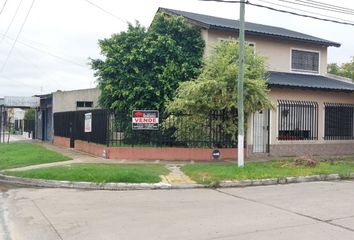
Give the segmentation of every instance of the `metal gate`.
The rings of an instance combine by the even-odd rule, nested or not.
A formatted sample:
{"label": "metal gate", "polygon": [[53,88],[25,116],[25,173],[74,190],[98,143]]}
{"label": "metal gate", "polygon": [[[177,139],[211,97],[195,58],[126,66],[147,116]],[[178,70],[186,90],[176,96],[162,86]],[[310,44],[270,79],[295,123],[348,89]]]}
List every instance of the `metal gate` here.
{"label": "metal gate", "polygon": [[268,109],[266,110],[262,110],[258,111],[253,114],[253,152],[256,153],[268,153],[269,151],[269,130],[270,110]]}

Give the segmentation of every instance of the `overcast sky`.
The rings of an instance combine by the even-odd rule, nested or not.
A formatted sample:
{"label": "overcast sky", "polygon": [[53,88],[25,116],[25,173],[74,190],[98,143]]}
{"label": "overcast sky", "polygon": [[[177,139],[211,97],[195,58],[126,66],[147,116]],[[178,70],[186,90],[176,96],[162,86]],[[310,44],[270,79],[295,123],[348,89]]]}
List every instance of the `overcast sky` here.
{"label": "overcast sky", "polygon": [[[98,39],[108,38],[111,34],[126,30],[127,26],[125,21],[133,22],[137,20],[145,26],[149,25],[159,6],[163,7],[235,19],[239,18],[239,5],[191,0],[129,0],[125,1],[109,0],[36,0],[16,44],[11,52],[12,46],[31,5],[32,0],[8,0],[0,16],[0,96],[28,96],[48,93],[58,90],[70,90],[94,87],[96,84],[93,72],[88,65],[88,57],[95,58],[100,57],[97,43]],[[303,18],[246,5],[246,21],[282,27],[338,42],[342,44],[341,48],[329,47],[328,62],[347,63],[354,54],[354,27]],[[302,7],[285,2],[276,0],[249,0],[251,2],[279,8],[283,5],[298,8]],[[318,9],[308,8],[302,8],[302,10],[333,16],[354,22],[354,16],[328,12],[322,12]],[[317,0],[350,8],[354,8],[350,0],[335,1],[325,0]],[[96,4],[122,19],[121,20],[104,12],[88,2]],[[0,0],[0,11],[5,1]]]}

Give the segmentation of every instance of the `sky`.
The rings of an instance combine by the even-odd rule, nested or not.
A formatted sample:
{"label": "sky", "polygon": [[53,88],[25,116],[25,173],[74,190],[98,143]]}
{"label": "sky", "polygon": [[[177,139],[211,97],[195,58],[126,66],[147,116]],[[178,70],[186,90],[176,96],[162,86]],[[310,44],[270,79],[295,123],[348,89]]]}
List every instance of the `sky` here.
{"label": "sky", "polygon": [[[133,22],[137,20],[143,25],[148,27],[159,7],[175,9],[233,19],[239,19],[239,4],[235,4],[194,0],[67,0],[36,0],[31,8],[32,0],[8,0],[0,15],[0,97],[7,96],[30,96],[49,93],[59,90],[71,90],[95,87],[97,83],[92,70],[89,65],[89,58],[101,58],[97,39],[109,38],[112,34],[127,30],[127,22]],[[247,5],[246,10],[246,21],[251,22],[286,28],[329,40],[341,43],[341,48],[329,47],[328,52],[328,62],[342,63],[349,62],[354,53],[354,26],[343,25],[294,16]],[[347,15],[310,8],[305,8],[285,0],[250,0],[251,3],[256,3],[281,9],[292,10],[279,5],[281,5],[343,19],[348,22],[354,22],[354,14]],[[348,0],[317,0],[343,7],[352,8],[352,1]],[[0,11],[4,4],[6,0],[0,0]],[[109,12],[103,11],[94,4]]]}

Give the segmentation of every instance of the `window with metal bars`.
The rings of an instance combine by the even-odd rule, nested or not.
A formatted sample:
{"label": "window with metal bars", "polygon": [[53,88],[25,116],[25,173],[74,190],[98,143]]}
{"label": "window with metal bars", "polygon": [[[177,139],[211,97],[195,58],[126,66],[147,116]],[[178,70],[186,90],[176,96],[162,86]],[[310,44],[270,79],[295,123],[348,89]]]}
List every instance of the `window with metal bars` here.
{"label": "window with metal bars", "polygon": [[319,71],[319,52],[304,51],[300,50],[296,50],[292,49],[292,54],[291,61],[292,59],[291,66],[293,71],[308,72],[318,73]]}
{"label": "window with metal bars", "polygon": [[92,108],[93,104],[93,102],[91,101],[78,101],[76,102],[77,108]]}
{"label": "window with metal bars", "polygon": [[324,138],[327,140],[349,140],[354,139],[354,105],[352,104],[325,103],[325,134]]}
{"label": "window with metal bars", "polygon": [[318,106],[317,102],[304,101],[300,101],[278,100],[278,140],[286,141],[295,140],[318,140]]}

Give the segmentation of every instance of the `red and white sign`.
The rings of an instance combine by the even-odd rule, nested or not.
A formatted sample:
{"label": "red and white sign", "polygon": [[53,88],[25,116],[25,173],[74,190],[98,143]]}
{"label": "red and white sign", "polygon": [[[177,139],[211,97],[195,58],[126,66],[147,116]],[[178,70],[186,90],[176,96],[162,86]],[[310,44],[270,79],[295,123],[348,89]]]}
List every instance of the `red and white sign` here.
{"label": "red and white sign", "polygon": [[134,110],[132,114],[132,129],[137,130],[158,130],[159,126],[159,112],[156,110]]}
{"label": "red and white sign", "polygon": [[159,119],[157,118],[146,118],[142,117],[140,118],[133,118],[133,123],[158,123]]}

